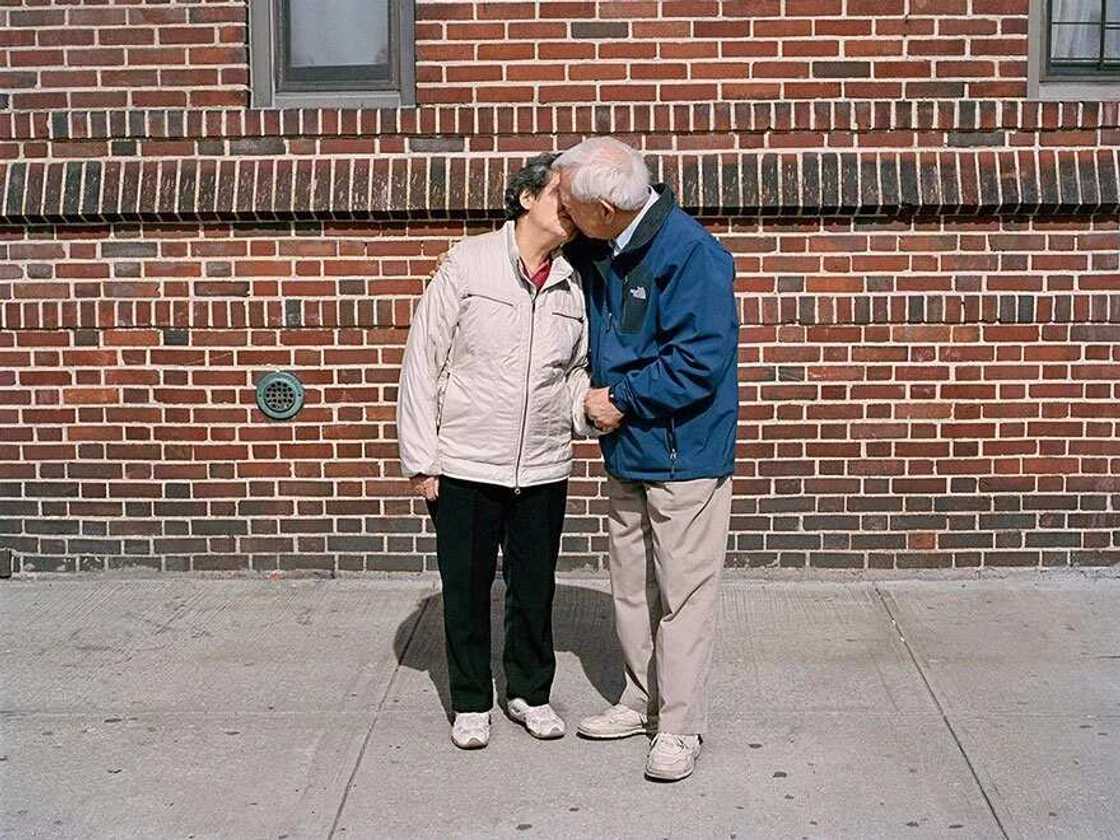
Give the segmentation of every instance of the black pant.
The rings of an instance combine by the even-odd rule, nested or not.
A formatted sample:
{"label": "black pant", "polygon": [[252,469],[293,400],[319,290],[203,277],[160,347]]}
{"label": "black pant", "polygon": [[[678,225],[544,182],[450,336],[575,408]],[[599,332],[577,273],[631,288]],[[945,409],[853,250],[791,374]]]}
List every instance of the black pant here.
{"label": "black pant", "polygon": [[491,710],[493,697],[490,650],[491,646],[490,595],[495,575],[498,546],[502,546],[504,579],[506,583],[504,664],[508,698],[520,697],[530,705],[547,704],[555,671],[551,616],[555,585],[555,570],[565,512],[567,480],[526,488],[517,493],[510,488],[455,479],[442,476],[438,501],[428,506],[436,525],[438,562],[443,586],[445,635],[452,706],[455,712],[479,712]]}

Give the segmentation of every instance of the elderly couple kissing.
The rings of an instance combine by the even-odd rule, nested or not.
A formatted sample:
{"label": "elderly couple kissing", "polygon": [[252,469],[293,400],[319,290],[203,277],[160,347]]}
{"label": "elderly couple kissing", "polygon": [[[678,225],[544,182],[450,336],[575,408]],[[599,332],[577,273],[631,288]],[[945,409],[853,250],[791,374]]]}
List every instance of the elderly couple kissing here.
{"label": "elderly couple kissing", "polygon": [[407,342],[399,390],[398,431],[402,471],[427,501],[437,537],[455,746],[468,750],[488,745],[494,693],[490,663],[490,596],[500,546],[506,585],[503,662],[507,684],[506,713],[540,740],[563,737],[567,727],[548,702],[555,669],[551,613],[574,436],[598,437],[607,475],[609,566],[615,626],[625,662],[626,685],[617,703],[578,722],[577,732],[588,739],[652,736],[644,773],[653,780],[676,781],[692,774],[707,727],[706,681],[713,650],[720,579],[728,533],[738,408],[737,371],[738,326],[732,257],[704,228],[680,209],[668,187],[653,184],[640,153],[613,138],[595,137],[559,155],[539,155],[512,177],[506,191],[507,223],[498,231],[463,239],[447,254],[417,307]]}

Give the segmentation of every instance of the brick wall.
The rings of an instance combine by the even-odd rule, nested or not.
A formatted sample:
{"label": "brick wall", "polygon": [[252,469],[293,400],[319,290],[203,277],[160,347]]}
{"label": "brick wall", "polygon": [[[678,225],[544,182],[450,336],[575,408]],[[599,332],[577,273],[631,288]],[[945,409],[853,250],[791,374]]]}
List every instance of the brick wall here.
{"label": "brick wall", "polygon": [[[244,2],[58,4],[28,0],[0,4],[0,540],[25,571],[146,565],[164,569],[315,568],[354,570],[433,568],[430,527],[399,476],[393,420],[397,371],[412,308],[437,255],[458,238],[496,225],[505,174],[534,151],[564,148],[592,133],[612,133],[644,150],[652,169],[735,255],[741,320],[741,425],[729,564],[849,567],[1111,564],[1120,560],[1120,214],[1120,103],[1045,103],[1025,101],[1026,3],[1008,0],[675,2],[418,3],[418,108],[405,110],[249,110]],[[578,446],[563,565],[600,567],[605,549],[601,468],[594,443]],[[255,407],[253,384],[268,370],[295,370],[307,387],[308,405],[292,422],[269,422]]]}
{"label": "brick wall", "polygon": [[[416,16],[418,102],[422,104],[475,103],[694,102],[716,100],[769,100],[1022,97],[1026,94],[1027,0],[573,0],[470,2],[420,0]],[[153,3],[123,2],[94,7],[29,1],[0,7],[0,60],[0,89],[11,89],[12,106],[21,109],[107,108],[248,107],[247,10],[244,2]]]}
{"label": "brick wall", "polygon": [[[5,542],[22,554],[26,569],[150,563],[171,568],[285,567],[419,569],[433,545],[396,466],[392,410],[409,300],[421,289],[417,277],[454,238],[481,229],[460,224],[285,225],[156,225],[52,229],[37,237],[10,232],[1,246],[11,264],[43,279],[21,281],[22,310],[28,326],[3,336],[3,435]],[[1034,221],[759,220],[710,218],[704,222],[740,256],[744,420],[736,479],[731,563],[854,567],[1091,563],[1114,560],[1120,529],[1116,473],[1120,338],[1116,223],[1069,219]],[[564,564],[579,567],[604,552],[601,467],[594,444],[581,444],[573,484]],[[307,388],[307,406],[294,423],[265,422],[254,405],[253,377],[272,367],[297,371]]]}

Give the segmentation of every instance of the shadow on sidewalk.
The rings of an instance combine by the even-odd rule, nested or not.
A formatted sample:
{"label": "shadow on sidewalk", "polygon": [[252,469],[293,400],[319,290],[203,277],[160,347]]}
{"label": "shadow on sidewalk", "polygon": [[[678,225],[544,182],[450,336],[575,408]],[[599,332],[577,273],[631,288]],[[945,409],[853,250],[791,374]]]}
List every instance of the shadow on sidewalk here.
{"label": "shadow on sidewalk", "polygon": [[[558,581],[553,606],[553,639],[556,652],[571,652],[577,657],[588,680],[600,695],[611,704],[618,701],[624,686],[622,656],[613,627],[613,609],[610,593]],[[443,598],[440,592],[423,599],[412,613],[398,626],[394,640],[394,652],[400,665],[429,675],[449,720],[453,717],[449,692],[443,623]],[[504,636],[503,620],[505,587],[500,581],[494,588],[491,603],[491,669],[495,679],[497,704],[505,709],[505,678],[501,659]]]}

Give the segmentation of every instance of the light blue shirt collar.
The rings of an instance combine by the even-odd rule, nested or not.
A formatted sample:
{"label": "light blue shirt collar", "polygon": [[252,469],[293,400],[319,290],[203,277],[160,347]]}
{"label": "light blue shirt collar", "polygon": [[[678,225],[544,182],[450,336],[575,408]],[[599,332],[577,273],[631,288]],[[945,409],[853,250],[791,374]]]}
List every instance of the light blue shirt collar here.
{"label": "light blue shirt collar", "polygon": [[614,239],[610,242],[612,249],[612,258],[615,257],[626,247],[633,236],[642,219],[657,200],[659,196],[651,187],[648,196],[644,205],[629,225]]}

